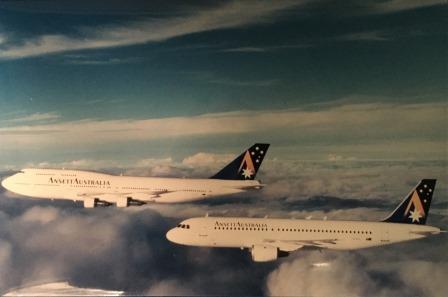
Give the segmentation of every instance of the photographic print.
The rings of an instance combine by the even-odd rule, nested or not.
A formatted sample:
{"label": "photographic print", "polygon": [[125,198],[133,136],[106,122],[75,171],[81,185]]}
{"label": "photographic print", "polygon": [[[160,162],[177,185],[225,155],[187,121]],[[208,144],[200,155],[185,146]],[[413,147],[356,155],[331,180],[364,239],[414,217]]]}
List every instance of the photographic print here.
{"label": "photographic print", "polygon": [[446,1],[389,0],[347,1],[316,0],[302,1],[195,1],[47,0],[33,1],[2,0],[0,10],[0,295],[9,296],[329,296],[446,296],[448,268],[448,215],[447,10]]}

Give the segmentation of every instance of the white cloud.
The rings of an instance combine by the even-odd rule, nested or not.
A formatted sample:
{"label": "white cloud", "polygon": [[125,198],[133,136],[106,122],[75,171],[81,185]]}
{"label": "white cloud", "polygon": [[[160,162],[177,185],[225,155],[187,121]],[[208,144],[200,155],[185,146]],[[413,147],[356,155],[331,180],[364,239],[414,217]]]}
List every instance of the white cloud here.
{"label": "white cloud", "polygon": [[[446,289],[447,260],[446,256],[447,238],[443,234],[415,242],[350,252],[309,252],[302,250],[273,263],[257,264],[251,262],[249,254],[238,249],[214,249],[178,246],[167,241],[164,236],[167,230],[185,218],[203,216],[208,213],[212,216],[296,217],[301,218],[311,215],[315,218],[379,220],[388,212],[373,206],[340,208],[337,203],[354,204],[346,197],[356,197],[356,201],[387,199],[398,202],[408,191],[419,175],[435,174],[445,176],[444,164],[412,163],[374,163],[357,161],[321,162],[307,162],[267,159],[260,173],[267,185],[264,190],[251,192],[239,197],[216,203],[198,203],[174,205],[152,205],[122,209],[113,208],[83,209],[81,205],[60,207],[32,206],[42,204],[51,205],[49,201],[7,199],[0,192],[0,291],[19,285],[51,278],[64,279],[79,287],[99,287],[103,289],[128,290],[132,294],[180,295],[262,295],[263,287],[270,295],[372,296],[404,296],[417,295],[435,297],[442,296]],[[142,160],[143,165],[157,164],[174,168],[183,172],[189,172],[191,166],[199,166],[208,160],[206,168],[211,172],[213,162],[224,162],[226,154],[208,155],[200,153],[185,158],[187,165],[169,158]],[[331,194],[342,197],[335,205],[330,198],[322,204],[300,204],[310,196],[323,193]],[[431,225],[446,226],[447,220],[446,212],[429,218]],[[446,199],[448,191],[438,186],[434,204]],[[329,262],[329,267],[313,267],[315,262]]]}
{"label": "white cloud", "polygon": [[281,11],[300,5],[303,1],[276,1],[272,2],[256,1],[246,1],[242,2],[231,2],[215,8],[197,12],[191,15],[136,22],[118,26],[109,26],[101,28],[83,28],[79,30],[85,34],[85,38],[75,38],[63,35],[44,35],[32,40],[25,40],[22,44],[5,46],[0,51],[0,59],[14,59],[77,50],[113,47],[162,41],[172,38],[189,34],[213,30],[239,27],[266,22],[273,18]]}
{"label": "white cloud", "polygon": [[[267,277],[267,290],[269,295],[274,296],[393,296],[405,296],[416,295],[436,297],[445,295],[446,289],[446,283],[444,275],[448,272],[447,262],[423,261],[415,261],[408,259],[403,255],[391,254],[393,247],[389,247],[386,252],[382,253],[382,257],[378,257],[378,247],[376,253],[361,253],[328,252],[323,255],[317,252],[308,253],[304,251],[301,256],[297,255],[293,261],[285,261]],[[324,261],[330,264],[326,267],[313,267],[313,263]],[[396,279],[388,279],[392,276]]]}
{"label": "white cloud", "polygon": [[[446,275],[448,275],[448,262],[442,262],[436,263],[428,261],[416,260],[411,260],[407,261],[404,261],[398,265],[399,273],[400,277],[404,282],[414,286],[422,292],[424,296],[443,296],[447,292]],[[428,281],[428,276],[430,277],[431,281]]]}
{"label": "white cloud", "polygon": [[417,155],[429,158],[444,158],[446,145],[444,137],[445,133],[447,107],[446,103],[402,104],[376,103],[378,104],[348,104],[340,106],[329,106],[317,109],[298,109],[270,110],[250,112],[246,111],[208,114],[198,116],[135,120],[104,120],[86,119],[77,121],[15,126],[0,128],[3,151],[14,150],[19,146],[24,150],[55,149],[83,148],[134,143],[151,140],[180,139],[195,137],[214,137],[222,135],[238,135],[262,133],[264,139],[277,139],[283,137],[306,143],[314,143],[312,147],[303,144],[291,154],[296,155],[308,149],[306,158],[319,153],[341,155],[350,155],[350,157],[370,156],[392,158],[410,158]]}
{"label": "white cloud", "polygon": [[313,263],[322,261],[322,257],[315,252],[290,262],[282,263],[279,268],[270,273],[267,280],[267,287],[269,295],[274,296],[365,296],[370,292],[365,289],[372,287],[372,282],[365,271],[360,264],[356,262],[356,258],[345,255],[337,255],[333,261],[330,261],[330,267],[326,269],[311,268]]}
{"label": "white cloud", "polygon": [[60,118],[60,115],[57,114],[52,112],[47,112],[49,113],[36,113],[20,117],[4,120],[0,120],[0,126],[3,122],[3,124],[7,123],[8,124],[17,124],[31,122],[37,122],[50,121],[55,120]]}
{"label": "white cloud", "polygon": [[59,218],[59,214],[57,210],[58,209],[52,208],[33,207],[25,212],[22,216],[21,218],[23,222],[30,223],[35,223],[46,224],[55,220]]}
{"label": "white cloud", "polygon": [[191,296],[196,295],[192,289],[187,287],[176,280],[164,280],[159,282],[152,285],[144,294],[148,296]]}
{"label": "white cloud", "polygon": [[236,157],[235,155],[231,154],[216,154],[200,152],[194,155],[190,156],[189,156],[183,159],[182,164],[193,167],[199,166],[216,168],[217,166],[221,166],[226,164]]}

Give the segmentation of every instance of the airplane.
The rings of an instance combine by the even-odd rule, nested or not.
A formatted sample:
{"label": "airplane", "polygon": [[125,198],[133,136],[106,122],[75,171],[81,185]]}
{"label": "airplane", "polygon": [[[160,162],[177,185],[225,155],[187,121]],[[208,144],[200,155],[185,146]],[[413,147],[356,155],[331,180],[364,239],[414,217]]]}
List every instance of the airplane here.
{"label": "airplane", "polygon": [[423,179],[412,190],[391,214],[385,219],[379,222],[355,221],[278,219],[270,218],[212,217],[191,218],[183,221],[174,228],[168,231],[166,235],[167,239],[174,243],[191,246],[234,248],[248,249],[254,262],[272,261],[285,256],[294,251],[304,248],[331,249],[336,250],[352,250],[385,245],[423,238],[432,234],[438,234],[442,232],[439,228],[425,225],[436,182],[436,179]]}
{"label": "airplane", "polygon": [[127,207],[133,205],[142,205],[150,202],[161,203],[172,203],[187,202],[206,199],[213,197],[240,193],[250,190],[262,188],[263,184],[255,178],[269,147],[267,143],[256,143],[245,151],[216,174],[207,179],[168,178],[150,177],[119,176],[88,171],[56,169],[35,169],[31,168],[25,169],[3,180],[1,184],[10,192],[35,198],[72,200],[77,201],[83,201],[84,208],[93,208],[99,206],[108,206],[114,204],[118,207]]}
{"label": "airplane", "polygon": [[15,288],[9,289],[9,291],[5,293],[0,295],[4,297],[34,297],[61,296],[125,296],[123,291],[106,290],[94,288],[89,288],[77,287],[70,284],[66,281],[61,281],[59,282],[55,282],[45,283]]}

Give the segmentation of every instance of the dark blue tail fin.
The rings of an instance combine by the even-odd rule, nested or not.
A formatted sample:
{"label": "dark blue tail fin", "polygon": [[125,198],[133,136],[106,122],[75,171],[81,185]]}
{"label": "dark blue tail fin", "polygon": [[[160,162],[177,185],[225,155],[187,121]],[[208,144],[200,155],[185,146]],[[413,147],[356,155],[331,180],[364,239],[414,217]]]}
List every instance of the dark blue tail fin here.
{"label": "dark blue tail fin", "polygon": [[214,179],[237,180],[254,180],[260,166],[266,154],[270,144],[256,143],[251,147],[244,152],[215,175],[210,178]]}
{"label": "dark blue tail fin", "polygon": [[403,223],[414,224],[425,224],[427,219],[432,198],[436,183],[436,179],[422,179],[417,185],[391,214],[387,218],[382,221],[386,222]]}

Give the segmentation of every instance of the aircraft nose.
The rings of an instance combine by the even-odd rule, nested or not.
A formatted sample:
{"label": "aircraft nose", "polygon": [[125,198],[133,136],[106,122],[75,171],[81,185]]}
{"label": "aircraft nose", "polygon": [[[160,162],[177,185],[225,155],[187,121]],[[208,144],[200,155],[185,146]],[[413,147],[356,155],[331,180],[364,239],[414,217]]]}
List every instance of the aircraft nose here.
{"label": "aircraft nose", "polygon": [[177,240],[176,234],[177,232],[176,228],[174,228],[170,230],[166,233],[166,238],[170,241],[174,243],[178,243]]}
{"label": "aircraft nose", "polygon": [[8,178],[4,178],[1,182],[2,187],[6,189],[9,189],[10,177],[6,177]]}

